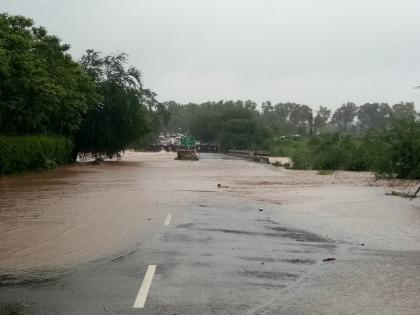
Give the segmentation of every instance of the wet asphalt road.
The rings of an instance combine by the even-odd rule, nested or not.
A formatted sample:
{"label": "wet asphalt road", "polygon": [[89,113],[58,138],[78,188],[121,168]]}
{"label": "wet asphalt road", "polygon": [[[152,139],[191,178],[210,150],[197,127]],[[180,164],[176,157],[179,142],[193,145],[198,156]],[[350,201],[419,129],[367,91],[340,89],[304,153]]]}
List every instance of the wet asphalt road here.
{"label": "wet asphalt road", "polygon": [[[265,303],[269,303],[286,292],[287,288],[295,284],[304,273],[308,272],[325,257],[333,255],[335,250],[334,242],[303,231],[282,228],[279,224],[270,221],[269,209],[260,212],[256,205],[237,200],[219,200],[210,192],[202,192],[202,200],[189,209],[175,209],[167,207],[172,216],[170,222],[163,222],[158,229],[141,232],[143,241],[136,250],[110,260],[84,266],[65,275],[38,283],[34,282],[0,287],[3,309],[17,309],[19,314],[210,314],[216,313],[239,314]],[[134,309],[133,305],[148,265],[157,265],[156,271],[143,309]]]}
{"label": "wet asphalt road", "polygon": [[[420,285],[420,254],[416,252],[389,252],[366,249],[362,245],[346,243],[283,225],[278,219],[283,206],[221,195],[214,191],[200,191],[193,204],[161,204],[162,211],[171,217],[153,226],[139,229],[139,241],[136,247],[121,255],[82,265],[47,279],[0,286],[0,302],[2,314],[418,314]],[[143,308],[133,308],[134,303],[149,265],[157,265]],[[327,257],[335,257],[336,261],[324,262]],[[274,212],[278,220],[273,222]]]}
{"label": "wet asphalt road", "polygon": [[[142,232],[144,241],[133,251],[121,256],[80,267],[64,275],[47,280],[0,287],[0,295],[4,313],[15,314],[318,314],[381,313],[385,314],[412,313],[397,305],[390,308],[384,300],[353,300],[354,292],[349,296],[340,294],[340,287],[357,275],[355,269],[366,268],[366,261],[379,274],[389,272],[387,262],[395,266],[395,260],[400,260],[402,269],[409,268],[411,260],[420,261],[420,255],[410,258],[394,253],[384,260],[384,253],[365,251],[354,245],[337,242],[305,231],[286,228],[270,219],[271,210],[269,204],[261,213],[255,205],[243,201],[209,198],[203,192],[202,199],[189,209],[171,209],[172,219],[167,226],[163,221],[160,228]],[[133,305],[149,264],[157,266],[144,308],[134,310]],[[411,279],[417,286],[420,281],[419,269],[412,266]],[[415,290],[412,297],[404,299],[414,307],[419,304]],[[338,261],[322,262],[326,257],[336,257]],[[407,281],[402,274],[393,277],[403,276],[395,283]],[[365,285],[382,285],[367,280]],[[358,289],[367,292],[362,283]],[[386,281],[386,273],[381,278]],[[341,297],[343,303],[337,303]]]}

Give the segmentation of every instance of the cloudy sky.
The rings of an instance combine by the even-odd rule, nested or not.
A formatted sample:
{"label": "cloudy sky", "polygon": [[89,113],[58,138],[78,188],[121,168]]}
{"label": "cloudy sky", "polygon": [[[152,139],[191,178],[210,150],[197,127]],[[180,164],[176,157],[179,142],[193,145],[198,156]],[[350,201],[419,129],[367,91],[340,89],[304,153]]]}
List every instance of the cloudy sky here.
{"label": "cloudy sky", "polygon": [[324,105],[335,108],[345,101],[352,101],[358,104],[375,101],[394,103],[401,101],[414,101],[420,109],[420,91],[412,88],[420,83],[420,1],[414,0],[118,0],[0,0],[0,11],[28,16],[71,45],[74,57],[79,58],[85,49],[92,48],[107,53],[121,51],[129,53],[131,63],[142,70],[145,85],[158,93],[159,100],[174,100],[182,102],[199,102],[224,99],[250,99],[260,102],[267,100],[274,102],[291,101],[307,104],[314,107]]}

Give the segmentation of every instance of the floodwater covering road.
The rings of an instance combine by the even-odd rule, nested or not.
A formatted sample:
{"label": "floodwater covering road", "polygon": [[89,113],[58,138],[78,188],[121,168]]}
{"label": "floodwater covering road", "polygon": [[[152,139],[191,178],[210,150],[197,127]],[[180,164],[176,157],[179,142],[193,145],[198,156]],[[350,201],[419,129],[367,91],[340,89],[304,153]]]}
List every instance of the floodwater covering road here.
{"label": "floodwater covering road", "polygon": [[[200,161],[175,161],[172,153],[141,153],[127,152],[121,161],[109,162],[99,165],[70,165],[54,170],[0,178],[0,312],[4,314],[418,314],[420,307],[420,201],[385,195],[385,189],[368,173],[338,172],[328,177],[309,171],[293,171],[214,154],[201,154]],[[228,187],[217,188],[218,183]]]}

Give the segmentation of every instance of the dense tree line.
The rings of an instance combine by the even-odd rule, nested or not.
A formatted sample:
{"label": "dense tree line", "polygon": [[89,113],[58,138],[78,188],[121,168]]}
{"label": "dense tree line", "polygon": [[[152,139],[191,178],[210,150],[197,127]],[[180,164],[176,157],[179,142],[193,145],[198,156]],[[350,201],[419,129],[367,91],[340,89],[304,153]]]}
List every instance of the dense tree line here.
{"label": "dense tree line", "polygon": [[385,103],[367,103],[359,106],[349,101],[333,111],[321,105],[315,112],[307,105],[292,103],[280,103],[273,105],[269,101],[262,103],[260,110],[254,101],[221,101],[198,104],[190,104],[182,105],[172,101],[166,103],[170,117],[169,122],[165,125],[166,131],[173,132],[181,131],[190,134],[203,141],[219,145],[222,151],[230,149],[269,149],[273,155],[283,155],[292,157],[294,167],[302,169],[337,169],[361,171],[372,170],[383,176],[407,178],[420,178],[420,124],[417,120],[417,114],[413,103],[399,103],[391,106]]}
{"label": "dense tree line", "polygon": [[179,131],[190,134],[204,143],[219,144],[222,150],[226,150],[232,148],[262,148],[267,147],[267,142],[270,137],[269,127],[264,124],[257,109],[257,103],[249,101],[231,101],[209,102],[201,104],[193,104],[181,105],[174,102],[169,102],[165,103],[169,113],[170,119],[166,125],[166,130],[173,133]]}
{"label": "dense tree line", "polygon": [[[248,126],[243,132],[273,138],[294,135],[307,136],[337,132],[341,134],[349,134],[353,135],[360,134],[369,130],[381,130],[393,119],[414,119],[417,115],[413,103],[400,103],[390,106],[385,103],[367,103],[360,106],[350,102],[343,104],[333,112],[326,107],[320,106],[315,112],[308,105],[287,102],[273,105],[270,101],[263,102],[259,110],[256,102],[248,101],[229,101],[209,102],[198,104],[191,103],[183,105],[172,101],[164,103],[168,110],[170,118],[163,130],[173,132],[181,130],[194,136],[206,142],[217,143],[222,141],[224,131],[228,131],[231,120],[244,119],[243,124]],[[249,144],[256,143],[254,138]]]}
{"label": "dense tree line", "polygon": [[[127,55],[122,53],[104,56],[93,50],[89,50],[79,61],[75,61],[68,52],[70,46],[62,43],[58,37],[51,35],[42,27],[36,27],[31,19],[20,16],[12,16],[0,13],[0,136],[26,136],[30,135],[55,136],[64,136],[75,143],[74,155],[79,152],[92,154],[96,156],[114,156],[133,142],[137,141],[148,134],[158,132],[161,123],[168,119],[165,107],[156,100],[156,94],[142,86],[140,70],[127,65]],[[15,137],[16,142],[21,138]]]}

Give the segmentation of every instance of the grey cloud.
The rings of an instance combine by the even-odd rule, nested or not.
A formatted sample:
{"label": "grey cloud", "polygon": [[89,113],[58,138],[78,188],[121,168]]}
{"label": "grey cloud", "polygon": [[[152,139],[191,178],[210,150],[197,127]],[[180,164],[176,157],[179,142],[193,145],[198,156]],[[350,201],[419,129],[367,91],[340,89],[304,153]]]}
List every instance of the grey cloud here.
{"label": "grey cloud", "polygon": [[407,0],[317,0],[253,0],[121,0],[75,0],[71,1],[57,0],[0,0],[2,11],[29,16],[72,45],[72,54],[77,58],[89,47],[105,52],[123,51],[129,53],[131,62],[142,70],[146,85],[157,92],[160,100],[175,100],[183,102],[225,99],[251,99],[261,102],[267,100],[301,102],[312,106],[325,105],[333,108],[348,100],[360,103],[371,101],[381,101],[393,103],[401,101],[414,101],[420,104],[420,92],[412,88],[420,83],[420,21],[418,17],[420,2]]}

